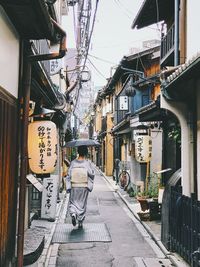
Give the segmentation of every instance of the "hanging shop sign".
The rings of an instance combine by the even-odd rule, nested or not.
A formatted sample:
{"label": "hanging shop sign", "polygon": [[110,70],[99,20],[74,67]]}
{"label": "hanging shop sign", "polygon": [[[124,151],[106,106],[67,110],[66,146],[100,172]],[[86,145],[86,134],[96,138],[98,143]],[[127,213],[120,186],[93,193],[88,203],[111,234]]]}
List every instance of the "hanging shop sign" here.
{"label": "hanging shop sign", "polygon": [[57,199],[58,181],[58,176],[56,175],[51,175],[50,177],[46,178],[43,179],[43,186],[42,197],[41,214],[41,218],[54,220],[56,216],[56,209]]}
{"label": "hanging shop sign", "polygon": [[50,173],[54,172],[57,162],[57,132],[55,123],[54,123],[50,121],[36,121],[29,124],[28,133],[28,149],[29,165],[32,172],[38,174],[43,174]]}
{"label": "hanging shop sign", "polygon": [[[56,74],[59,73],[60,69],[61,71],[62,65],[62,59],[52,59],[48,62],[50,62],[50,74],[51,76]],[[58,51],[59,47],[59,46],[57,43],[56,45],[52,45],[50,51],[52,53],[54,53]]]}
{"label": "hanging shop sign", "polygon": [[151,160],[152,154],[152,141],[150,136],[146,135],[137,135],[135,139],[135,156],[137,161],[141,163],[149,162]]}
{"label": "hanging shop sign", "polygon": [[62,63],[61,59],[52,59],[54,60],[50,60],[50,75],[54,75],[58,73],[61,69],[62,67]]}
{"label": "hanging shop sign", "polygon": [[129,109],[128,104],[128,96],[120,96],[119,99],[119,110],[128,110]]}

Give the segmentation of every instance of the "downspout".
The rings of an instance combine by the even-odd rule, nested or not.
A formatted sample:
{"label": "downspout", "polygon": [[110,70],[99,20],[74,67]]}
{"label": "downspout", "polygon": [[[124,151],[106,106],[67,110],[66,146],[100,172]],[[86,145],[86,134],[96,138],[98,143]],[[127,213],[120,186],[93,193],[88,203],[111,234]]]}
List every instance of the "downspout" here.
{"label": "downspout", "polygon": [[57,32],[61,35],[60,41],[60,45],[59,52],[55,53],[45,54],[36,55],[32,55],[28,56],[28,58],[30,62],[41,61],[56,59],[58,59],[64,57],[67,50],[66,45],[66,32],[61,28],[57,22],[52,19],[51,19]]}
{"label": "downspout", "polygon": [[25,61],[23,83],[22,96],[21,100],[22,110],[20,115],[21,117],[21,142],[20,147],[21,145],[20,170],[20,176],[19,199],[19,203],[18,224],[17,247],[17,267],[23,267],[23,261],[24,239],[24,229],[25,209],[26,187],[26,180],[28,161],[27,141],[28,137],[29,110],[29,106],[31,86],[31,63],[36,61],[40,61],[54,59],[58,59],[64,57],[66,52],[66,34],[58,24],[53,20],[52,21],[56,30],[61,36],[60,44],[60,48],[58,53],[54,53],[39,55],[31,55],[26,57]]}
{"label": "downspout", "polygon": [[179,60],[180,62],[179,57],[179,0],[175,0],[174,5],[175,3],[174,9],[175,7],[175,24],[174,41],[174,66],[178,66],[179,64]]}
{"label": "downspout", "polygon": [[22,93],[22,97],[20,101],[22,106],[22,114],[20,114],[21,126],[21,140],[20,145],[21,149],[20,150],[21,154],[20,161],[20,175],[19,198],[19,202],[18,223],[17,247],[17,265],[18,267],[22,267],[23,265],[23,260],[24,238],[24,227],[25,209],[26,187],[26,181],[28,158],[27,147],[28,129],[29,107],[30,94],[31,82],[31,63],[26,58],[24,66],[24,73]]}

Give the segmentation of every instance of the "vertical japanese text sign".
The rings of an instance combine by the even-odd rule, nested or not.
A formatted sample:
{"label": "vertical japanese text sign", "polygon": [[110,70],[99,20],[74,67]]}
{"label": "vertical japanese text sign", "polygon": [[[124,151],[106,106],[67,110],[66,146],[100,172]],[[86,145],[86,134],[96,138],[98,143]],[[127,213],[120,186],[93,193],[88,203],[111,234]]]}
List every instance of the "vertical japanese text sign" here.
{"label": "vertical japanese text sign", "polygon": [[42,198],[41,217],[45,219],[55,219],[56,212],[57,194],[57,188],[58,180],[56,175],[51,175],[51,177],[43,179],[43,187]]}
{"label": "vertical japanese text sign", "polygon": [[129,105],[128,100],[128,96],[120,96],[119,99],[119,110],[128,110],[129,108],[128,103]]}
{"label": "vertical japanese text sign", "polygon": [[56,126],[53,122],[49,121],[36,121],[29,124],[28,133],[28,149],[29,165],[32,172],[37,174],[41,174],[50,173],[54,172],[57,162],[57,133]]}
{"label": "vertical japanese text sign", "polygon": [[152,141],[150,136],[146,135],[137,135],[135,141],[135,156],[137,161],[141,163],[149,162],[151,160],[152,154]]}

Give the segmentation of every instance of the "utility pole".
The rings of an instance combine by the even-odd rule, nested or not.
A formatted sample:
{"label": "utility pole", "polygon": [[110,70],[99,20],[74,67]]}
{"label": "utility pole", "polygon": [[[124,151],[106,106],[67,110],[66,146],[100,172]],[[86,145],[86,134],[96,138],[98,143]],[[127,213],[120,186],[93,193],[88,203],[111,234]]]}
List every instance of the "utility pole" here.
{"label": "utility pole", "polygon": [[83,5],[83,0],[79,0],[78,2],[77,19],[77,38],[76,42],[77,54],[77,67],[79,68],[81,60],[81,20]]}

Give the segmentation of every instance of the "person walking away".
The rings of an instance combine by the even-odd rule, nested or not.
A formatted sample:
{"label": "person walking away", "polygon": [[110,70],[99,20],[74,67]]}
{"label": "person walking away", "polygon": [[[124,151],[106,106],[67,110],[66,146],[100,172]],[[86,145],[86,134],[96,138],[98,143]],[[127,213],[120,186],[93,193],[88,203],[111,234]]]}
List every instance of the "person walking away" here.
{"label": "person walking away", "polygon": [[78,220],[78,227],[82,229],[82,224],[85,218],[85,216],[87,205],[87,200],[89,192],[91,192],[93,188],[94,176],[94,170],[92,169],[91,162],[86,158],[88,153],[88,151],[87,146],[79,146],[78,149],[78,157],[74,160],[72,161],[68,170],[68,174],[66,178],[67,186],[67,192],[69,192],[70,193],[69,198],[68,209],[67,213],[69,213],[72,219],[72,223],[75,227]]}

